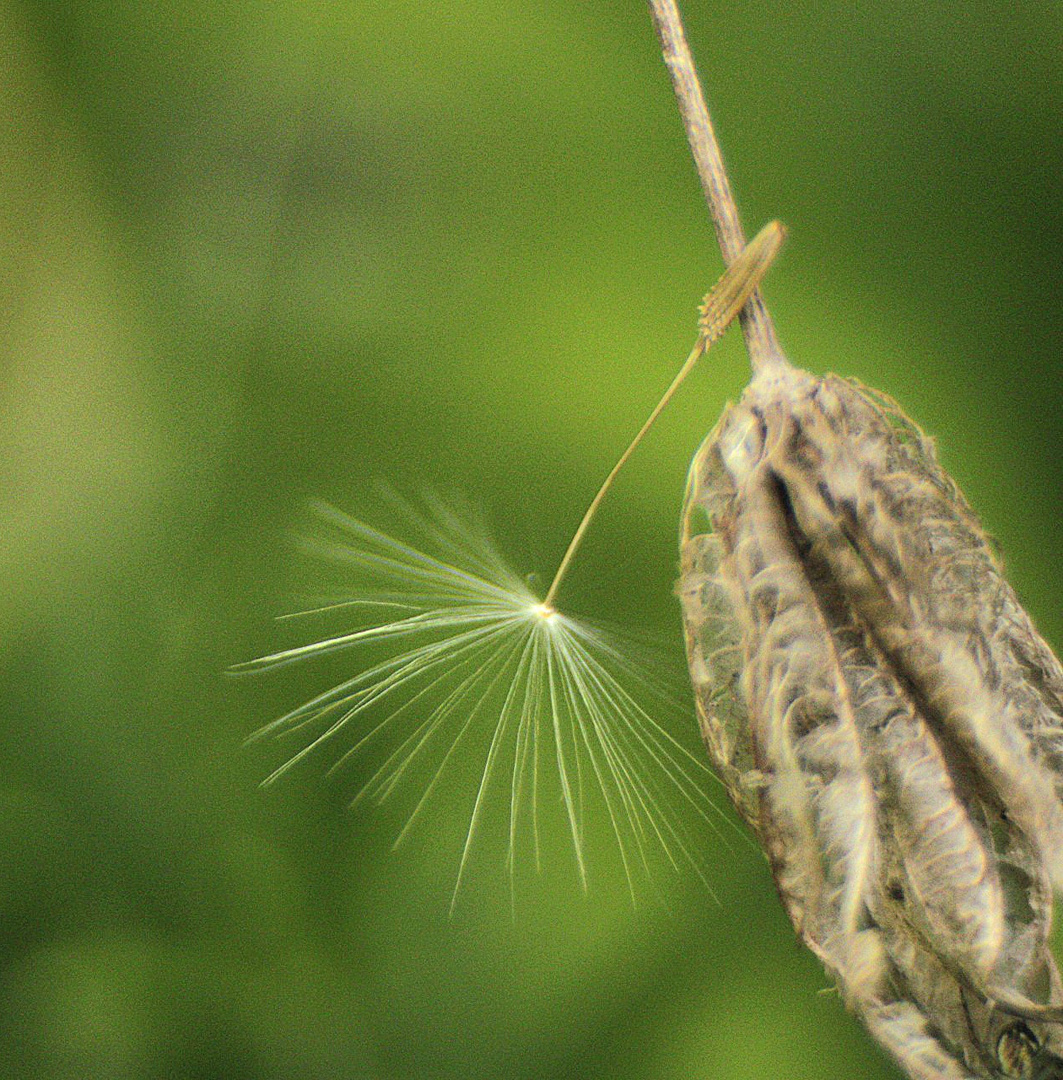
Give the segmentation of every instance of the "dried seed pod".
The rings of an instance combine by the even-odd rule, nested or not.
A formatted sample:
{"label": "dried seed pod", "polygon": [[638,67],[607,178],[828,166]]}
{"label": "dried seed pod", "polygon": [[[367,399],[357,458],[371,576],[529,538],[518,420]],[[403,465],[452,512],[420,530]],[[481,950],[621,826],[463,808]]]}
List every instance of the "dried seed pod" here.
{"label": "dried seed pod", "polygon": [[683,518],[681,592],[689,662],[702,730],[712,759],[739,812],[757,830],[794,928],[835,976],[849,1004],[913,1078],[1056,1076],[1063,1017],[1060,977],[1048,949],[1052,882],[1063,883],[1063,804],[1059,799],[1063,737],[1063,671],[1022,610],[970,508],[938,463],[931,444],[891,401],[849,381],[801,373],[777,355],[759,368],[739,404],[730,407],[693,460]]}

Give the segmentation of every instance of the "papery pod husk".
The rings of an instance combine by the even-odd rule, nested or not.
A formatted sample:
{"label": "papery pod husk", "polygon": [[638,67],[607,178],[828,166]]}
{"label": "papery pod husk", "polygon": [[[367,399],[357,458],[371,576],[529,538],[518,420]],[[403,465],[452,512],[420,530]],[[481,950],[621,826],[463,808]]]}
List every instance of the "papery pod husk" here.
{"label": "papery pod husk", "polygon": [[1063,670],[1018,603],[973,512],[937,461],[932,444],[890,399],[849,380],[800,372],[781,359],[758,372],[738,403],[728,408],[693,460],[682,522],[680,587],[688,657],[701,729],[715,768],[740,814],[756,830],[795,930],[831,971],[848,1003],[911,1076],[923,1080],[962,1077],[1063,1078],[1063,986],[1048,947],[1052,908],[1051,882],[1063,884]]}

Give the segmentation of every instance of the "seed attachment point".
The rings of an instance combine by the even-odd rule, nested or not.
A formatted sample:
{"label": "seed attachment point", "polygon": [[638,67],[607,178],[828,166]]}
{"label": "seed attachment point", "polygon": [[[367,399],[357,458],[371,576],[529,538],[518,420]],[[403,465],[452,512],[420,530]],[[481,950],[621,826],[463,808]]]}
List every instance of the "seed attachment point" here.
{"label": "seed attachment point", "polygon": [[539,602],[531,605],[529,609],[530,613],[536,618],[549,625],[555,622],[559,616],[559,613],[553,605],[543,602]]}

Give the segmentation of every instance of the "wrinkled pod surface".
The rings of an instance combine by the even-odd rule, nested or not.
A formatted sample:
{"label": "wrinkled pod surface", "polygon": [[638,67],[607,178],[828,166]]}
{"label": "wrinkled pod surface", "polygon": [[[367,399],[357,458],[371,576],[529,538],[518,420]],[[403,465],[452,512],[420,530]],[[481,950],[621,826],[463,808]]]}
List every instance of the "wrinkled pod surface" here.
{"label": "wrinkled pod surface", "polygon": [[1063,986],[1048,947],[1053,889],[1063,885],[1063,670],[1019,604],[973,512],[937,461],[932,444],[890,399],[846,379],[809,376],[780,358],[764,366],[701,446],[691,467],[682,522],[680,590],[689,663],[701,729],[718,774],[768,856],[781,898],[800,938],[821,958],[849,1005],[910,1076],[919,1080],[978,1077],[1063,1080]]}

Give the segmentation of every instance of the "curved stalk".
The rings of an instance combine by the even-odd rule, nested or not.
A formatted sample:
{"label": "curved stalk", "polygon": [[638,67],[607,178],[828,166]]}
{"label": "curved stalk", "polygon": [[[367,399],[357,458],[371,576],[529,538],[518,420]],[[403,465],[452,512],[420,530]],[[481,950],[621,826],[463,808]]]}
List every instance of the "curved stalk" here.
{"label": "curved stalk", "polygon": [[774,260],[785,238],[785,228],[777,221],[766,225],[749,245],[740,251],[717,283],[705,298],[700,308],[699,336],[687,359],[630,444],[614,465],[587,509],[568,546],[544,600],[539,607],[540,614],[545,618],[555,613],[554,602],[558,589],[596,511],[621,470],[701,357],[721,336],[754,294],[759,283]]}

